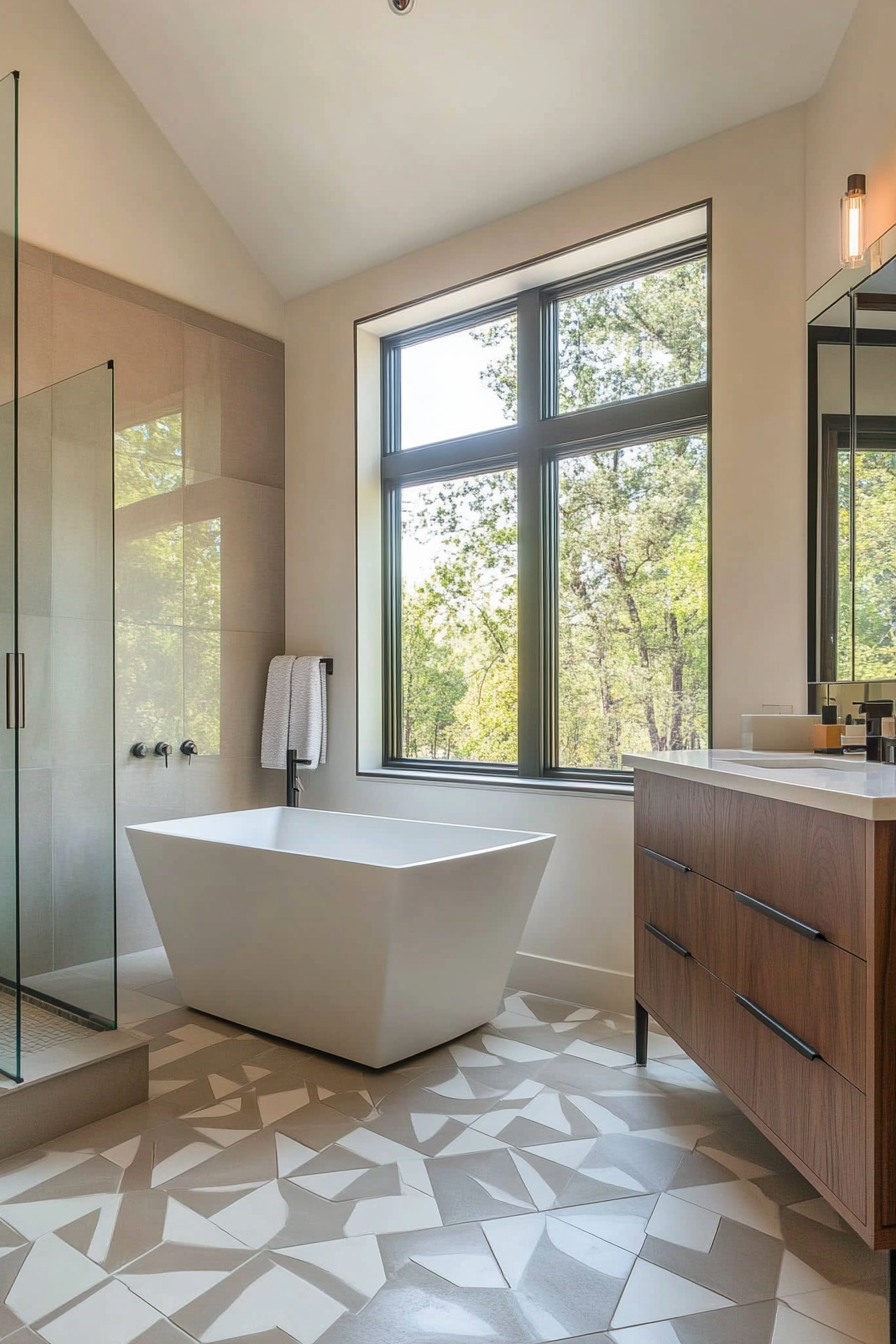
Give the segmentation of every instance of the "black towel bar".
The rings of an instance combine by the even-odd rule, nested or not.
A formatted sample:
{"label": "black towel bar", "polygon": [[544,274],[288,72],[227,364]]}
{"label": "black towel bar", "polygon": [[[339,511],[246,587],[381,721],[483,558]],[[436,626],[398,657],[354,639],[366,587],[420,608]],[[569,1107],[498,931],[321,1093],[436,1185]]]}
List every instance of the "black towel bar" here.
{"label": "black towel bar", "polygon": [[[286,770],[286,806],[291,807],[297,807],[299,789],[297,772],[299,767],[310,765],[311,761],[306,758],[298,759],[295,749],[291,749],[287,751]],[[327,675],[333,675],[334,661],[332,657],[320,658],[321,665],[325,666]]]}

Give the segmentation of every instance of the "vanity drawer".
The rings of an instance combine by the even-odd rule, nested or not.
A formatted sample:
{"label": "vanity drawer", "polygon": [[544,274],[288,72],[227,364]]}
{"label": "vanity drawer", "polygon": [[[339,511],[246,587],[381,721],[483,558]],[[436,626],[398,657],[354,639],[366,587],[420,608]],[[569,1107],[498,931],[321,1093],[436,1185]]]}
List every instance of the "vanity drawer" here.
{"label": "vanity drawer", "polygon": [[864,959],[865,953],[865,865],[866,823],[860,819],[754,795],[719,788],[715,802],[714,820],[718,866],[717,880],[724,886],[744,893],[820,931],[827,940]]}
{"label": "vanity drawer", "polygon": [[635,770],[634,819],[635,844],[660,854],[708,878],[715,878],[714,837],[713,822],[716,788],[643,770]]}
{"label": "vanity drawer", "polygon": [[690,955],[684,956],[662,939],[670,937],[662,927],[636,920],[635,989],[637,999],[680,1039],[685,1049],[693,1052],[700,1060],[727,1082],[734,1039],[734,993]]}
{"label": "vanity drawer", "polygon": [[735,904],[731,893],[695,872],[674,867],[653,851],[638,846],[635,851],[635,916],[662,929],[687,949],[695,959],[724,981],[733,984],[735,965]]}
{"label": "vanity drawer", "polygon": [[731,982],[738,993],[757,1003],[794,1034],[812,1043],[824,1061],[860,1090],[865,1091],[865,1022],[866,962],[823,939],[815,940],[780,923],[773,915],[749,904],[743,896],[732,900],[736,930],[736,974]]}
{"label": "vanity drawer", "polygon": [[736,1000],[736,1049],[733,1053],[730,1082],[739,1097],[862,1222],[866,1215],[865,1176],[865,1096],[819,1058],[807,1059]]}

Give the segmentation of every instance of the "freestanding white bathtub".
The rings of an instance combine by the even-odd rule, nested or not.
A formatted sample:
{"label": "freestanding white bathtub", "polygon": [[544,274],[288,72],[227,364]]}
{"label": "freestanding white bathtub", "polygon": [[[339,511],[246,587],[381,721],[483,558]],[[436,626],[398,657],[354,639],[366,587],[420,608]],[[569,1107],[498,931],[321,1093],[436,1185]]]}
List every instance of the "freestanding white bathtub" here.
{"label": "freestanding white bathtub", "polygon": [[555,839],[549,835],[281,807],[127,827],[128,836],[181,993],[190,1007],[378,1069],[449,1040],[494,1016]]}

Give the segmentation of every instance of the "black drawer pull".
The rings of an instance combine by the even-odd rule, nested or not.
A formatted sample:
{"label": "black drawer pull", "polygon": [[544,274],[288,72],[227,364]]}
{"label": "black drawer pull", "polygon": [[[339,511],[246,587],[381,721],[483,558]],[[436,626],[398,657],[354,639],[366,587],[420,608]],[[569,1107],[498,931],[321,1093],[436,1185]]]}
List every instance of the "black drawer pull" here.
{"label": "black drawer pull", "polygon": [[676,942],[674,940],[651,923],[645,923],[646,930],[680,956],[686,958],[690,956],[689,951]]}
{"label": "black drawer pull", "polygon": [[643,851],[646,856],[681,873],[688,873],[692,871],[691,868],[659,853],[646,848]]}
{"label": "black drawer pull", "polygon": [[735,900],[777,922],[809,940],[824,940],[824,935],[821,931],[790,916],[773,907],[758,900],[740,891],[734,891]]}
{"label": "black drawer pull", "polygon": [[811,1060],[820,1059],[820,1054],[800,1038],[789,1031],[774,1019],[745,997],[736,994],[735,998],[737,1003],[748,1011],[758,1020],[804,1057]]}

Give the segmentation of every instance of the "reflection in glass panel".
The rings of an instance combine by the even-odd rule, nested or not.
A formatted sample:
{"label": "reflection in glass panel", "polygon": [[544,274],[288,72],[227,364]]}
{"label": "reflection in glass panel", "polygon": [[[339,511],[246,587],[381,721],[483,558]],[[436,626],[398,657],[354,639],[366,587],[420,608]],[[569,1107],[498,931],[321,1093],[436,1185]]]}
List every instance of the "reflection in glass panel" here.
{"label": "reflection in glass panel", "polygon": [[692,749],[707,746],[708,712],[707,451],[703,435],[576,456],[559,462],[559,763],[562,768],[620,768],[625,751]]}
{"label": "reflection in glass panel", "polygon": [[115,447],[117,451],[128,453],[141,457],[171,462],[183,467],[182,418],[181,413],[175,413],[117,431],[115,437]]}
{"label": "reflection in glass panel", "polygon": [[402,450],[500,428],[516,421],[516,318],[515,314],[400,348],[400,392],[401,445]]}
{"label": "reflection in glass panel", "polygon": [[405,488],[401,493],[401,649],[402,753],[405,758],[514,764],[517,758],[517,483],[515,470]]}
{"label": "reflection in glass panel", "polygon": [[21,647],[25,658],[28,707],[21,735],[20,776],[21,799],[22,981],[28,990],[110,1025],[115,1021],[115,844],[112,473],[112,371],[105,365],[23,398],[19,406],[29,464],[20,476],[20,567],[30,577],[21,590]]}
{"label": "reflection in glass panel", "polygon": [[184,717],[185,735],[195,741],[203,757],[219,755],[221,748],[221,635],[220,629],[186,629],[184,633]]}
{"label": "reflection in glass panel", "polygon": [[562,414],[703,382],[707,376],[707,271],[705,259],[698,259],[669,269],[561,299],[556,303],[558,366],[557,409]]}
{"label": "reflection in glass panel", "polygon": [[[190,736],[203,757],[220,753],[221,649],[221,523],[219,493],[204,494],[209,477],[183,466],[181,413],[173,413],[117,432],[115,457],[118,708],[120,726],[126,740],[167,741],[175,745]],[[191,521],[183,521],[188,498]],[[201,517],[207,508],[213,515]]]}

